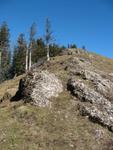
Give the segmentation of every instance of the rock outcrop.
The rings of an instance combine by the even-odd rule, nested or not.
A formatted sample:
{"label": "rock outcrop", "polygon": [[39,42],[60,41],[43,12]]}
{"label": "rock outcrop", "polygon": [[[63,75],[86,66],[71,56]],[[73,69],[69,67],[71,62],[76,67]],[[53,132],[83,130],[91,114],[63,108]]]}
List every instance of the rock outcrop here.
{"label": "rock outcrop", "polygon": [[36,72],[30,73],[20,81],[19,89],[15,97],[19,97],[19,95],[22,100],[22,98],[27,102],[29,102],[35,105],[42,107],[49,106],[50,104],[49,98],[50,99],[52,97],[56,97],[62,92],[63,88],[63,86],[61,82],[53,73],[49,73],[48,71],[44,71],[38,72],[40,71]]}
{"label": "rock outcrop", "polygon": [[[72,93],[75,96],[82,102],[85,102],[81,104],[80,105],[80,111],[82,115],[90,116],[89,117],[90,119],[103,125],[104,126],[108,127],[111,130],[113,130],[113,104],[101,94],[94,89],[88,87],[88,85],[83,83],[83,80],[78,80],[73,78],[68,81],[68,88]],[[107,84],[107,87],[109,87],[109,84]],[[105,88],[104,90],[106,90],[106,85]],[[96,76],[95,79],[96,81]]]}
{"label": "rock outcrop", "polygon": [[76,71],[76,73],[80,75],[83,79],[88,80],[92,82],[93,82],[94,86],[95,89],[102,94],[106,95],[107,97],[107,93],[108,94],[112,93],[113,85],[113,84],[109,79],[105,79],[100,75],[99,74],[92,71],[84,70],[80,71]]}
{"label": "rock outcrop", "polygon": [[67,85],[69,90],[71,91],[72,95],[78,99],[80,103],[79,104],[79,109],[81,114],[85,116],[88,116],[91,120],[96,122],[102,125],[107,127],[111,130],[113,131],[113,103],[112,105],[113,97],[113,83],[110,79],[106,77],[106,73],[96,69],[92,64],[91,60],[85,59],[74,57],[75,58],[71,59],[69,64],[68,65],[67,69],[70,75],[70,78]]}

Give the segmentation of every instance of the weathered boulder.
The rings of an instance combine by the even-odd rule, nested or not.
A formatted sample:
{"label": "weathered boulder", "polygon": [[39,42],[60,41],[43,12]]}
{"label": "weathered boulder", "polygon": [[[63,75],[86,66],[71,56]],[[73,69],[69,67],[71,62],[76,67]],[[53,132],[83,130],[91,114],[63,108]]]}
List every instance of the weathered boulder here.
{"label": "weathered boulder", "polygon": [[113,86],[113,82],[108,79],[103,78],[101,75],[93,71],[91,71],[79,68],[80,69],[76,69],[75,68],[74,75],[81,76],[82,79],[92,82],[93,85],[95,90],[97,91],[108,98],[109,95],[110,99],[112,99],[113,97],[113,91],[112,93]]}
{"label": "weathered boulder", "polygon": [[106,110],[108,106],[108,111],[110,111],[109,107],[110,109],[111,105],[112,107],[113,108],[113,106],[111,104],[111,102],[107,100],[104,96],[97,92],[93,89],[86,87],[88,86],[81,81],[83,80],[80,80],[72,79],[68,81],[68,88],[71,89],[72,89],[73,94],[79,98],[80,100],[88,102],[95,104],[102,105],[106,106]]}
{"label": "weathered boulder", "polygon": [[17,93],[17,96],[19,96],[25,100],[27,102],[29,102],[33,104],[38,106],[43,107],[50,105],[50,103],[49,99],[52,97],[57,97],[63,90],[63,86],[61,82],[53,73],[49,73],[48,71],[37,71],[39,72],[35,71],[37,72],[30,73],[20,81],[19,90]]}
{"label": "weathered boulder", "polygon": [[90,116],[88,117],[95,121],[103,125],[103,126],[107,126],[111,131],[113,128],[113,104],[102,95],[94,90],[94,89],[89,88],[86,84],[84,84],[82,80],[77,80],[73,78],[68,81],[68,88],[72,93],[75,96],[81,101],[84,102],[81,106],[82,106],[80,110],[81,114],[83,115]]}

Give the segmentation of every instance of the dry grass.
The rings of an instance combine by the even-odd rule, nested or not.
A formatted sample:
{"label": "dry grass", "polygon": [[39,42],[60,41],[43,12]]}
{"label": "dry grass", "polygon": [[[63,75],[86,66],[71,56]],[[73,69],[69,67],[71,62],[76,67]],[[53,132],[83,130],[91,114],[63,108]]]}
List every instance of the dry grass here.
{"label": "dry grass", "polygon": [[[29,105],[30,104],[23,104],[22,102],[16,103],[12,103],[4,108],[0,108],[0,149],[3,150],[16,150],[14,149],[21,150],[75,150],[101,150],[105,145],[106,140],[109,142],[112,138],[112,134],[106,129],[104,129],[100,126],[96,124],[91,123],[88,119],[80,116],[77,110],[78,103],[77,101],[73,101],[71,96],[70,95],[67,91],[64,91],[58,98],[54,99],[52,106],[53,106],[52,109],[46,108],[41,108]],[[96,133],[96,130],[101,130],[104,132],[104,136],[101,137],[97,139]]]}
{"label": "dry grass", "polygon": [[14,95],[18,88],[18,85],[21,78],[25,76],[23,75],[19,76],[14,78],[15,79],[9,80],[8,80],[4,82],[1,84],[0,85],[0,98],[2,98],[2,96],[3,96],[5,92],[9,92],[12,96]]}

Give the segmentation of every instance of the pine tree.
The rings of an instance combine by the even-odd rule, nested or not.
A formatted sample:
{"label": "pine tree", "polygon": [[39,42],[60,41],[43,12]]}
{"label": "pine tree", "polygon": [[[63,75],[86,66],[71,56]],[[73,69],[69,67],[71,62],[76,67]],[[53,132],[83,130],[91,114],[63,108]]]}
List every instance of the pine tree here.
{"label": "pine tree", "polygon": [[10,50],[9,37],[10,37],[8,25],[4,22],[1,26],[0,29],[0,50],[1,52],[0,57],[0,61],[1,67],[3,74],[3,79],[7,79],[9,74],[10,64],[10,58],[11,60],[10,55]]}
{"label": "pine tree", "polygon": [[18,38],[17,45],[14,49],[13,62],[12,69],[13,67],[12,71],[13,69],[13,75],[20,75],[24,73],[25,73],[25,71],[26,65],[25,67],[26,59],[26,52],[27,46],[26,41],[24,35],[25,34],[20,34]]}
{"label": "pine tree", "polygon": [[76,44],[72,44],[71,43],[70,48],[75,49],[77,48],[77,45]]}
{"label": "pine tree", "polygon": [[50,52],[50,57],[54,57],[58,55],[62,52],[63,48],[64,49],[66,48],[61,47],[58,45],[54,43],[55,44],[53,44],[49,46]]}
{"label": "pine tree", "polygon": [[42,38],[38,38],[40,39],[37,39],[37,41],[35,41],[34,47],[32,53],[32,61],[33,63],[37,63],[39,59],[45,56],[46,56],[46,49],[45,44]]}

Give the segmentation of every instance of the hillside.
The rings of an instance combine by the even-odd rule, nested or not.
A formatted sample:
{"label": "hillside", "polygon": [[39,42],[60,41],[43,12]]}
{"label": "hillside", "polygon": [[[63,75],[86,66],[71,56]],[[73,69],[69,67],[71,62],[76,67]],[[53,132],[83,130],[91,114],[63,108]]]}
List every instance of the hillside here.
{"label": "hillside", "polygon": [[[47,71],[55,75],[61,82],[63,86],[63,92],[61,89],[58,96],[54,96],[49,99],[51,107],[49,105],[42,107],[37,106],[32,104],[27,101],[27,96],[25,101],[23,96],[20,100],[11,102],[8,98],[3,98],[0,106],[0,150],[66,150],[113,150],[113,121],[112,117],[113,103],[113,94],[112,90],[113,84],[113,60],[96,54],[77,49],[70,49],[64,52],[60,55],[62,56],[52,57],[50,62],[46,62],[37,67],[33,68],[33,72],[37,72],[37,74],[42,71]],[[28,76],[23,75],[8,81],[6,81],[0,85],[0,98],[2,98],[5,93],[10,93],[12,98],[17,92],[20,79],[24,79],[25,81],[32,80],[32,78],[30,79],[32,72],[27,75]],[[39,80],[37,78],[37,85]]]}

